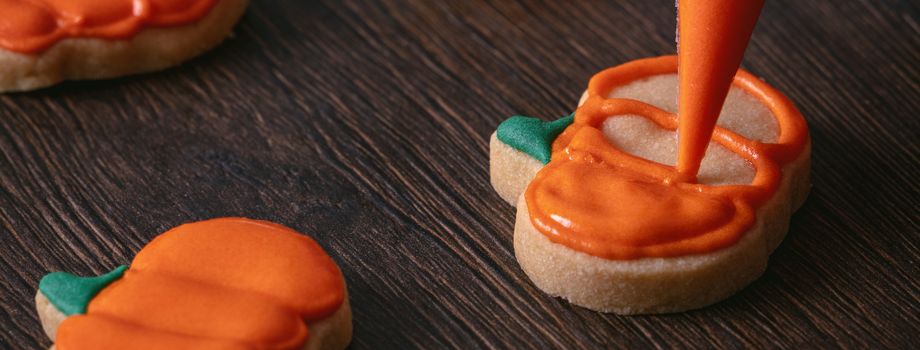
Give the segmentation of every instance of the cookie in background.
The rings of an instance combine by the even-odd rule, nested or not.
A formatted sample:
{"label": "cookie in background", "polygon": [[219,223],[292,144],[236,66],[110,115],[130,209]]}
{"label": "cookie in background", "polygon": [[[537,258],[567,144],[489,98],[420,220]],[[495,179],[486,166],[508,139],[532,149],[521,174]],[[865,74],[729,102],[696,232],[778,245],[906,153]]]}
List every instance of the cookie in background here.
{"label": "cookie in background", "polygon": [[130,266],[121,266],[99,277],[78,277],[65,272],[50,273],[41,279],[36,296],[36,306],[44,329],[58,350],[87,349],[195,349],[199,348],[244,349],[343,349],[350,343],[352,332],[351,312],[344,279],[338,267],[314,240],[289,228],[270,222],[240,218],[221,218],[181,225],[156,237],[138,253]]}
{"label": "cookie in background", "polygon": [[231,34],[231,30],[245,11],[249,0],[152,0],[144,1],[122,0],[74,0],[62,1],[40,0],[0,0],[0,66],[0,92],[25,91],[50,86],[65,80],[102,79],[155,71],[175,66],[215,47]]}

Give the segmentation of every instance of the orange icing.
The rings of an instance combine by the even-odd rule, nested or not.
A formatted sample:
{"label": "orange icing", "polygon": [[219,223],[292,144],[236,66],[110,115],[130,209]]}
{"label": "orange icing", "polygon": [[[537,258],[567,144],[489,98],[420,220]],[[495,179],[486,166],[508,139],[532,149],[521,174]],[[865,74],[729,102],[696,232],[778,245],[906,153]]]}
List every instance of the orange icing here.
{"label": "orange icing", "polygon": [[678,116],[641,101],[606,97],[615,88],[656,75],[677,73],[677,56],[663,56],[634,61],[602,71],[590,80],[586,102],[576,110],[574,122],[554,141],[552,161],[538,173],[525,192],[525,199],[534,227],[554,242],[585,253],[608,259],[633,259],[645,257],[666,257],[705,253],[730,246],[754,223],[756,208],[768,200],[778,188],[782,177],[782,166],[800,155],[807,141],[808,129],[802,116],[785,96],[744,70],[737,71],[732,84],[759,100],[772,111],[779,127],[779,136],[775,143],[763,143],[747,139],[722,127],[714,127],[712,140],[751,163],[756,173],[751,183],[746,185],[712,186],[695,183],[695,176],[682,175],[676,168],[633,156],[618,149],[607,140],[601,131],[601,124],[607,119],[630,115],[644,117],[664,129],[677,130]]}
{"label": "orange icing", "polygon": [[218,0],[0,0],[0,48],[23,53],[38,53],[52,46],[60,40],[75,37],[87,37],[118,40],[129,39],[144,27],[166,27],[184,25],[197,21],[208,13]]}
{"label": "orange icing", "polygon": [[109,285],[92,299],[85,314],[65,318],[56,334],[57,349],[299,349],[308,340],[307,323],[326,318],[338,309],[344,301],[344,281],[338,268],[315,241],[286,227],[268,222],[237,218],[223,218],[182,225],[157,237],[138,254],[123,277]]}
{"label": "orange icing", "polygon": [[712,133],[733,78],[740,64],[764,0],[678,0],[678,14],[679,100],[678,155],[677,170],[687,176],[696,176],[711,138]]}

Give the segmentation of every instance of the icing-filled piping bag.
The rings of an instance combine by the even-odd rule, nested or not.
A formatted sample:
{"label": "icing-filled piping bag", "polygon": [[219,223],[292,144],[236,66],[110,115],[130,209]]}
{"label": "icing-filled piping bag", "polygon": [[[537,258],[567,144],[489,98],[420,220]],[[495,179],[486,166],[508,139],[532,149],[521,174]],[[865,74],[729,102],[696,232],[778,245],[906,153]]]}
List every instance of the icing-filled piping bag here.
{"label": "icing-filled piping bag", "polygon": [[679,117],[677,170],[684,176],[695,178],[711,138],[713,130],[734,76],[739,66],[765,0],[678,0],[678,56],[679,90],[678,113]]}

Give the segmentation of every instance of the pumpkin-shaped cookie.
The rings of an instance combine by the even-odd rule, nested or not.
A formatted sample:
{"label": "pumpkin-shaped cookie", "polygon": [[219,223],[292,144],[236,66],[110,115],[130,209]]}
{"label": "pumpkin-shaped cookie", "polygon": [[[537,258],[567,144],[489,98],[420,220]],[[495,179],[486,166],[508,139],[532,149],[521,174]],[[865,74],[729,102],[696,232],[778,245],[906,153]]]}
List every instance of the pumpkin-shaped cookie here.
{"label": "pumpkin-shaped cookie", "polygon": [[593,77],[574,115],[551,122],[516,116],[502,123],[490,140],[491,183],[502,198],[518,208],[514,239],[515,256],[531,280],[544,291],[590,309],[625,314],[675,312],[704,306],[727,297],[751,282],[765,270],[768,257],[786,234],[791,213],[801,205],[809,190],[810,144],[806,122],[787,97],[744,70],[737,70],[697,178],[688,177],[677,171],[677,55],[636,60],[601,72]]}
{"label": "pumpkin-shaped cookie", "polygon": [[91,349],[342,349],[351,339],[351,315],[343,277],[337,266],[315,241],[286,227],[268,222],[239,218],[222,218],[181,225],[158,236],[139,252],[129,267],[124,265],[103,276],[86,278],[60,272],[49,274],[41,280],[36,298],[38,312],[48,336],[55,341],[57,350]]}

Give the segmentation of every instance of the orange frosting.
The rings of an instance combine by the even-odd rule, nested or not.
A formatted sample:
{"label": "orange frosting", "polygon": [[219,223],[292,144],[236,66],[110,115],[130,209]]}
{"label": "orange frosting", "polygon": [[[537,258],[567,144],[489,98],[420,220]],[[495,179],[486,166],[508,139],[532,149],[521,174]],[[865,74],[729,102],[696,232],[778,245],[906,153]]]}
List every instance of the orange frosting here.
{"label": "orange frosting", "polygon": [[677,56],[664,56],[633,61],[601,72],[591,79],[586,102],[576,110],[574,122],[554,141],[552,161],[538,173],[524,194],[533,226],[554,242],[585,253],[608,259],[633,259],[645,257],[668,257],[710,252],[733,245],[754,222],[756,208],[768,200],[779,187],[782,165],[795,159],[803,151],[808,135],[807,125],[792,103],[780,93],[746,71],[738,70],[732,83],[758,99],[771,110],[779,126],[779,136],[775,143],[765,143],[749,140],[729,130],[714,126],[712,140],[751,163],[757,173],[748,185],[712,186],[695,183],[695,174],[689,177],[672,167],[637,157],[619,150],[608,141],[600,130],[605,119],[631,115],[644,117],[664,129],[677,130],[678,116],[641,101],[606,97],[615,88],[656,75],[677,73]]}
{"label": "orange frosting", "polygon": [[123,277],[106,287],[91,300],[86,314],[69,317],[62,322],[56,334],[56,345],[59,350],[86,349],[298,349],[308,340],[307,322],[323,319],[335,312],[344,302],[344,281],[338,268],[315,241],[286,227],[268,222],[237,218],[223,218],[182,225],[157,237],[138,254]]}
{"label": "orange frosting", "polygon": [[197,21],[208,13],[218,0],[0,0],[0,48],[23,53],[38,53],[52,46],[61,39],[72,37],[87,37],[107,39],[129,39],[145,26],[156,27],[166,27],[184,25]]}
{"label": "orange frosting", "polygon": [[763,4],[765,0],[678,0],[679,105],[678,152],[677,170],[687,176],[696,177],[733,78],[739,66]]}

